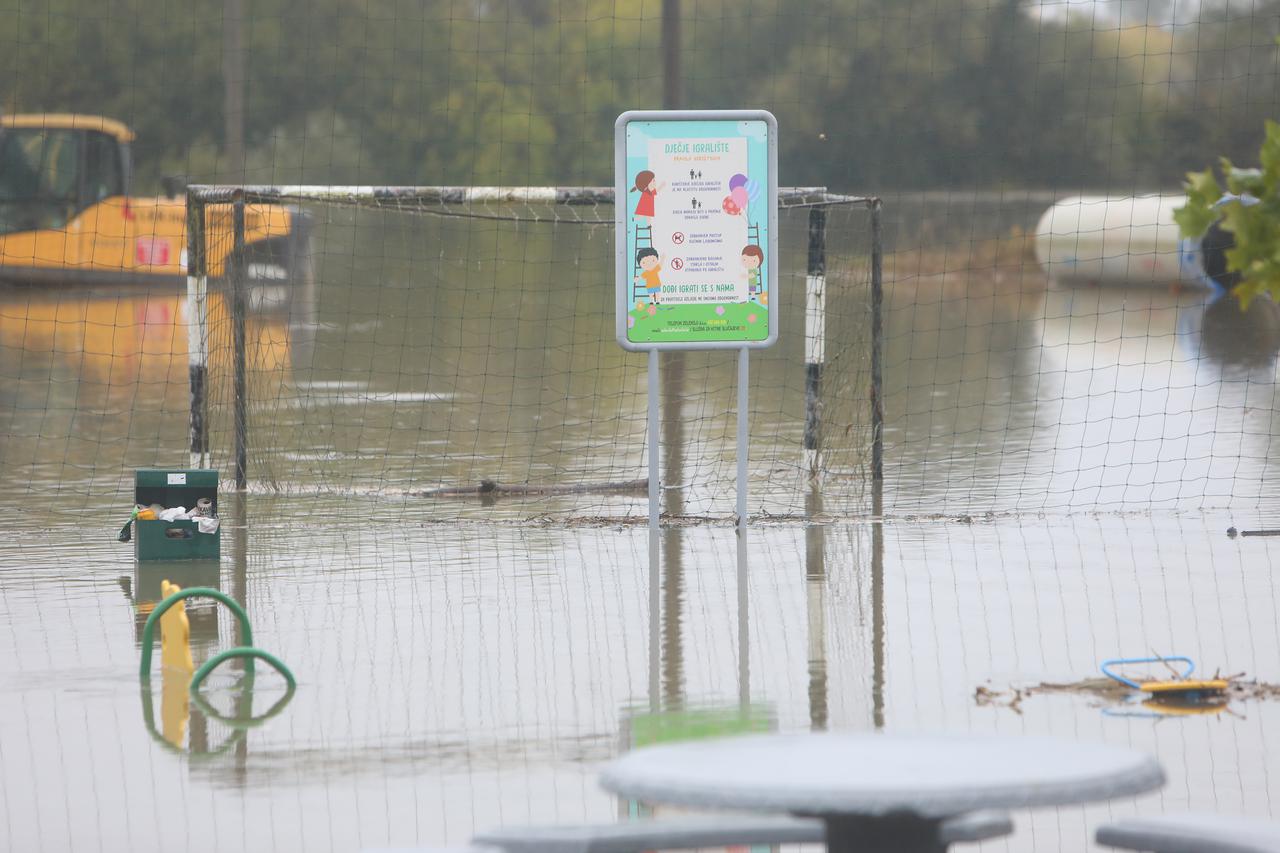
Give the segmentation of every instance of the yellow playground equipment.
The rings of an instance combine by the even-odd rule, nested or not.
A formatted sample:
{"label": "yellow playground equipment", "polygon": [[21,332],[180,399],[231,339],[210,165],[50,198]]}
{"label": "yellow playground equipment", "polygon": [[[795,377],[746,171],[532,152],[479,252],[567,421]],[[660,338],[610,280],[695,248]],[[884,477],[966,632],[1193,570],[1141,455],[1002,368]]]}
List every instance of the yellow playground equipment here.
{"label": "yellow playground equipment", "polygon": [[[1194,662],[1186,656],[1154,656],[1139,658],[1122,658],[1103,661],[1100,668],[1105,675],[1135,691],[1150,694],[1149,702],[1155,702],[1187,706],[1225,704],[1230,681],[1219,677],[1207,679],[1194,679],[1190,677],[1195,668]],[[1173,677],[1161,679],[1148,678],[1140,680],[1128,677],[1116,671],[1117,667],[1128,665],[1155,664],[1160,663],[1173,670]],[[1172,663],[1184,664],[1185,668],[1180,673],[1173,669]]]}
{"label": "yellow playground equipment", "polygon": [[[0,281],[32,283],[151,284],[185,282],[187,246],[186,200],[171,191],[169,197],[130,196],[132,131],[121,122],[98,116],[71,114],[0,114]],[[209,276],[218,277],[237,271],[252,285],[281,290],[305,275],[308,229],[306,216],[292,207],[254,203],[245,209],[245,248],[242,257],[232,257],[231,205],[209,205],[205,220]]]}

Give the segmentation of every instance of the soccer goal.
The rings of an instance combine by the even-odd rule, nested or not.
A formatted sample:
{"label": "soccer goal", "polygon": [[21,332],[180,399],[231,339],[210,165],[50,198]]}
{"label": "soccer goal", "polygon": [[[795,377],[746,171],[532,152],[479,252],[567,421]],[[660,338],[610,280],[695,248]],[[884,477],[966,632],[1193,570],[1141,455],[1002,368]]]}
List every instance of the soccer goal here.
{"label": "soccer goal", "polygon": [[[402,508],[440,519],[475,515],[562,520],[645,518],[645,354],[626,353],[614,342],[613,190],[602,188],[299,186],[192,186],[188,191],[188,288],[191,462],[224,470],[243,489],[397,501]],[[860,514],[880,465],[879,323],[880,283],[879,200],[791,188],[780,193],[781,343],[759,356],[751,390],[751,515]],[[671,518],[705,519],[731,516],[734,502],[734,354],[701,352],[663,354],[662,476],[665,512]],[[277,222],[290,222],[289,234],[273,234]]]}

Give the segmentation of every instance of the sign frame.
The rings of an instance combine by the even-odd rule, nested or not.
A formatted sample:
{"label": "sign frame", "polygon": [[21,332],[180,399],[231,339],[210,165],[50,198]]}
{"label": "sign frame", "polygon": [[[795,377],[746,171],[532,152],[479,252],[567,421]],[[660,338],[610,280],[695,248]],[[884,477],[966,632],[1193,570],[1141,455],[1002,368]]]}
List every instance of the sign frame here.
{"label": "sign frame", "polygon": [[[777,121],[767,110],[631,110],[620,114],[615,123],[615,335],[620,346],[629,351],[673,351],[764,349],[776,343],[780,326],[780,311],[778,261],[778,220]],[[768,301],[768,330],[765,338],[757,340],[732,339],[695,341],[631,341],[628,336],[628,322],[633,296],[633,278],[628,235],[630,213],[629,194],[631,187],[627,166],[627,129],[632,122],[737,122],[760,121],[766,125],[767,186],[761,187],[768,193],[763,201],[767,206],[765,252],[765,291]]]}

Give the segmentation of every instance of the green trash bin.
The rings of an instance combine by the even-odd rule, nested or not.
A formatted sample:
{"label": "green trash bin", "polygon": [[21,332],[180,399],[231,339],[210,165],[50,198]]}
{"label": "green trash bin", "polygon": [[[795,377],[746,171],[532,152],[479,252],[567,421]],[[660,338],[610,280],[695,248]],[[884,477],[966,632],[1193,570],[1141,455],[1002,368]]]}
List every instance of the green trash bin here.
{"label": "green trash bin", "polygon": [[[195,520],[162,521],[137,519],[133,522],[136,560],[164,560],[219,559],[221,527],[211,533],[201,533]],[[210,498],[215,517],[218,510],[218,472],[210,469],[140,469],[135,472],[135,503],[145,506],[159,504],[165,508],[181,506],[192,510],[199,498]]]}

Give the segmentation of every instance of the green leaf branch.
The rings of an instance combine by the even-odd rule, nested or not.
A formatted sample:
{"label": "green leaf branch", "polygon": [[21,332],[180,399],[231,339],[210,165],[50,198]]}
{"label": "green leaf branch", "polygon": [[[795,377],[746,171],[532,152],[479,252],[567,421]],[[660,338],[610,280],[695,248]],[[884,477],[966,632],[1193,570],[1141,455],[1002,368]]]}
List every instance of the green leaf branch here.
{"label": "green leaf branch", "polygon": [[[1231,291],[1246,309],[1253,298],[1265,294],[1280,302],[1280,124],[1269,119],[1265,124],[1265,137],[1259,153],[1260,168],[1240,168],[1224,157],[1219,167],[1222,183],[1213,169],[1188,173],[1184,186],[1187,193],[1187,204],[1175,211],[1174,218],[1183,237],[1201,238],[1215,222],[1233,237],[1234,245],[1225,254],[1228,272],[1239,272],[1241,281]],[[1239,197],[1247,195],[1257,199],[1256,203],[1245,204]],[[1231,194],[1227,201],[1222,201],[1225,192]]]}

